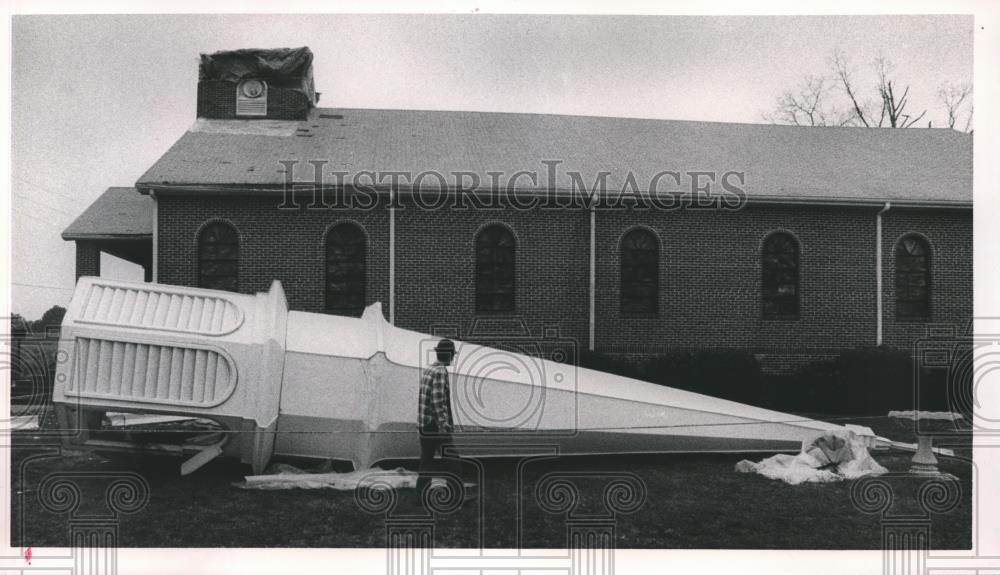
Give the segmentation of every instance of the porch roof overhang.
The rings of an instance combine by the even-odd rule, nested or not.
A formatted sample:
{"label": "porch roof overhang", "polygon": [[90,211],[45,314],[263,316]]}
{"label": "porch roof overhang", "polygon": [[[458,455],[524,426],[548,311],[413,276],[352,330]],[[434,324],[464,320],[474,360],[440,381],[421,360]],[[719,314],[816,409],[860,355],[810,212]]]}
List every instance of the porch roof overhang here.
{"label": "porch roof overhang", "polygon": [[150,196],[141,194],[133,187],[110,187],[62,232],[61,237],[68,241],[88,240],[93,241],[152,241],[154,201]]}

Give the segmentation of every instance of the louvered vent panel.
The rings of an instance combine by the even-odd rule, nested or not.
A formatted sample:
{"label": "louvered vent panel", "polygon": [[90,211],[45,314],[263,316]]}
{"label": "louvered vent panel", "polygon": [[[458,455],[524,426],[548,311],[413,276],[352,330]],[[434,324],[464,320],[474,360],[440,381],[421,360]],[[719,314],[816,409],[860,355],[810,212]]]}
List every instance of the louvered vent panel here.
{"label": "louvered vent panel", "polygon": [[76,343],[76,369],[67,389],[67,395],[108,398],[130,401],[209,407],[221,403],[232,393],[236,383],[236,372],[233,362],[219,352],[207,349],[83,338],[77,338]]}
{"label": "louvered vent panel", "polygon": [[251,99],[238,96],[236,106],[236,114],[242,116],[267,116],[267,103],[266,98],[262,97]]}
{"label": "louvered vent panel", "polygon": [[76,322],[171,331],[208,335],[224,335],[237,329],[243,322],[242,310],[230,301],[219,297],[173,293],[159,290],[131,288],[94,284],[86,295],[82,313]]}

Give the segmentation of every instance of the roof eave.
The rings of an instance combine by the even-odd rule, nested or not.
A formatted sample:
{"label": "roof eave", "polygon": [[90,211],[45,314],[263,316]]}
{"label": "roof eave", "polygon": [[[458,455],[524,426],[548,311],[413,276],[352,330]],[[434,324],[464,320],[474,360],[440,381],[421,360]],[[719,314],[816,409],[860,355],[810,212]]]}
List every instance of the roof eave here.
{"label": "roof eave", "polygon": [[82,233],[63,232],[60,237],[65,241],[90,240],[119,241],[133,241],[152,240],[152,233],[132,234],[106,234],[96,233],[92,234]]}
{"label": "roof eave", "polygon": [[894,207],[949,209],[972,209],[973,205],[972,201],[950,200],[930,200],[908,199],[878,198],[846,198],[824,197],[805,197],[799,198],[767,196],[748,197],[748,203],[796,205],[802,204],[832,206],[883,207],[887,203]]}
{"label": "roof eave", "polygon": [[[898,207],[951,209],[972,209],[973,205],[972,201],[951,200],[896,199],[890,198],[847,198],[811,196],[794,197],[767,195],[747,195],[748,204],[811,205],[853,207],[881,207],[888,203]],[[158,193],[200,193],[227,194],[282,193],[286,191],[285,184],[200,184],[196,183],[178,184],[159,184],[138,182],[135,187],[140,193],[147,194],[151,191]],[[389,187],[376,185],[367,187],[376,192],[385,193],[389,192]],[[308,191],[310,186],[296,183],[294,189],[298,192]],[[518,192],[547,194],[549,190],[520,190]],[[556,190],[556,195],[572,193],[568,190]],[[411,189],[398,189],[399,193],[412,193]],[[454,188],[447,191],[454,194]]]}

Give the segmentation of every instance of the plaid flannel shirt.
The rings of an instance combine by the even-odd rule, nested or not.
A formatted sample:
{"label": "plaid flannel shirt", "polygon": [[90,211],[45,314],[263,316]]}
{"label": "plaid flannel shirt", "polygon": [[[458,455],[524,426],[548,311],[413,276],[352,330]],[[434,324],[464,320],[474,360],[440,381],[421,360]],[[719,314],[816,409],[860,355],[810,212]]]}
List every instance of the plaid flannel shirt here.
{"label": "plaid flannel shirt", "polygon": [[451,432],[453,425],[450,408],[450,390],[446,365],[436,362],[422,373],[419,394],[418,424],[422,430],[436,425],[438,431]]}

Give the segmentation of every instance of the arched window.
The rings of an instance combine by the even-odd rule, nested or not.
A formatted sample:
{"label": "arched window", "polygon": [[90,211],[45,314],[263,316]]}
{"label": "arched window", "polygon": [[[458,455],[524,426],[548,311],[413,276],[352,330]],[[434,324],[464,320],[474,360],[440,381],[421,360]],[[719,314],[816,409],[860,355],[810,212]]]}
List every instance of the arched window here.
{"label": "arched window", "polygon": [[659,287],[659,242],[653,233],[644,229],[635,229],[626,234],[622,239],[620,247],[620,271],[621,275],[620,288],[620,313],[627,315],[654,316],[658,314]]}
{"label": "arched window", "polygon": [[198,243],[198,286],[205,288],[234,291],[238,291],[239,245],[239,237],[237,231],[229,224],[222,222],[214,222],[205,226],[199,234]]}
{"label": "arched window", "polygon": [[358,315],[363,311],[365,304],[366,280],[366,238],[361,228],[353,223],[341,223],[330,229],[326,237],[326,270],[325,293],[326,311],[342,315]]}
{"label": "arched window", "polygon": [[931,264],[930,257],[930,248],[926,241],[919,236],[909,235],[903,237],[897,244],[895,252],[896,280],[896,318],[902,320],[917,321],[930,319]]}
{"label": "arched window", "polygon": [[762,314],[765,319],[796,319],[799,315],[799,291],[798,287],[799,251],[797,242],[791,235],[784,233],[775,233],[768,237],[764,243],[762,253]]}
{"label": "arched window", "polygon": [[475,282],[476,312],[503,312],[515,310],[515,263],[516,241],[511,231],[502,225],[490,225],[479,232],[475,240]]}

